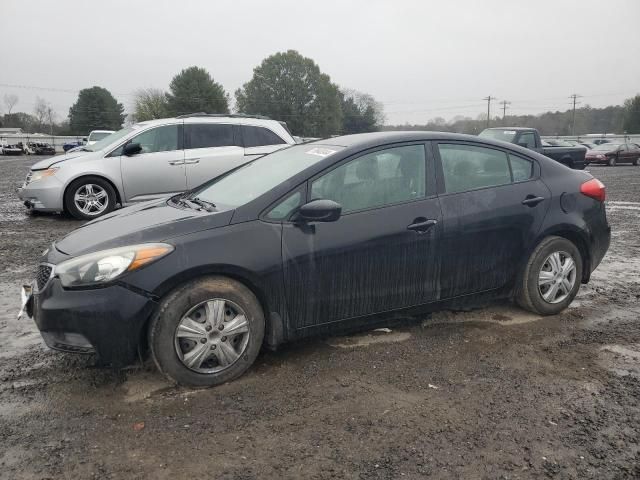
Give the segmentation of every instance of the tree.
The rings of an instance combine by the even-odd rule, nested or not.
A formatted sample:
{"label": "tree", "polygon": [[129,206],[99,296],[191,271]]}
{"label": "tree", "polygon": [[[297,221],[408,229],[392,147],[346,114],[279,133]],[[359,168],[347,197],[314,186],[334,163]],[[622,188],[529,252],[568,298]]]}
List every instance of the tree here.
{"label": "tree", "polygon": [[34,132],[37,125],[37,119],[31,115],[23,112],[15,112],[17,113],[7,114],[4,115],[3,124],[4,127],[19,128],[26,132]]}
{"label": "tree", "polygon": [[623,125],[624,131],[630,134],[636,134],[640,133],[640,95],[636,95],[635,97],[627,99],[624,103],[624,112]]}
{"label": "tree", "polygon": [[77,102],[69,109],[69,123],[71,131],[75,134],[85,134],[95,129],[100,129],[117,130],[121,128],[125,117],[124,113],[124,108],[112,95],[109,91],[101,87],[95,86],[80,91]]}
{"label": "tree", "polygon": [[37,96],[34,110],[34,114],[36,121],[36,128],[40,130],[47,126],[50,134],[53,132],[54,121],[55,119],[55,113],[52,108],[50,104],[43,99]]}
{"label": "tree", "polygon": [[210,74],[203,68],[193,66],[183,70],[173,78],[170,84],[170,93],[166,93],[168,112],[173,115],[179,115],[197,112],[216,113],[229,113],[228,102],[228,95],[220,84],[214,81]]}
{"label": "tree", "polygon": [[13,94],[5,94],[4,97],[4,102],[7,109],[7,114],[10,115],[13,108],[18,102],[19,99],[17,95]]}
{"label": "tree", "polygon": [[341,105],[343,117],[343,125],[342,132],[346,134],[370,132],[377,131],[384,122],[384,117],[382,105],[374,100],[373,96],[353,90],[343,90]]}
{"label": "tree", "polygon": [[254,70],[252,79],[235,92],[237,110],[242,113],[266,115],[275,119],[285,121],[293,133],[303,136],[323,137],[339,133],[342,129],[342,110],[341,106],[342,96],[337,86],[331,82],[329,75],[323,74],[312,59],[304,57],[294,50],[277,53],[263,60]]}
{"label": "tree", "polygon": [[139,122],[154,119],[169,117],[166,93],[159,89],[148,88],[146,89],[141,89],[135,92],[133,120]]}

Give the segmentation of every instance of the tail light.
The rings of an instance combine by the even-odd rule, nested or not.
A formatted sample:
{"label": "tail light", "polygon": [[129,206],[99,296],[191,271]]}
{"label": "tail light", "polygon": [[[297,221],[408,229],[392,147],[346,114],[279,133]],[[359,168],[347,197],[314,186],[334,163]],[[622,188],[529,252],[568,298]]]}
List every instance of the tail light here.
{"label": "tail light", "polygon": [[581,184],[580,191],[581,193],[587,196],[602,202],[606,201],[605,200],[605,187],[603,183],[595,178]]}

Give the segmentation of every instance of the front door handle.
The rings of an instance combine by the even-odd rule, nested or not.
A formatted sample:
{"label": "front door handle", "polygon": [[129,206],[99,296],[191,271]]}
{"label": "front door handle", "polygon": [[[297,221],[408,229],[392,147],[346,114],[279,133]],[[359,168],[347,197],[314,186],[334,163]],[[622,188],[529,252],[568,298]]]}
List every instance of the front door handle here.
{"label": "front door handle", "polygon": [[533,207],[544,201],[544,197],[539,196],[527,195],[527,196],[522,202],[522,204],[531,207]]}
{"label": "front door handle", "polygon": [[193,159],[188,159],[184,160],[184,163],[187,164],[197,164],[201,161],[200,160],[199,158],[191,158]]}
{"label": "front door handle", "polygon": [[182,165],[186,162],[183,160],[169,160],[168,162],[169,164],[174,166],[177,165]]}
{"label": "front door handle", "polygon": [[407,226],[407,229],[415,231],[418,233],[424,233],[437,224],[437,220],[431,219],[427,219],[423,217],[417,217],[413,222],[413,223]]}

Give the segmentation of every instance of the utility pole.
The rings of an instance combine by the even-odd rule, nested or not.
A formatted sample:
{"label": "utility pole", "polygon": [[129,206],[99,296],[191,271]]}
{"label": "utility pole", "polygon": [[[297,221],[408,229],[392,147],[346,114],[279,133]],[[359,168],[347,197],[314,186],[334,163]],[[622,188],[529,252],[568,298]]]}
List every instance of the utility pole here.
{"label": "utility pole", "polygon": [[580,102],[577,102],[577,98],[581,98],[581,95],[575,93],[569,96],[573,101],[572,125],[571,130],[571,135],[574,136],[575,134],[575,116],[576,104]]}
{"label": "utility pole", "polygon": [[486,124],[487,128],[489,127],[490,119],[490,106],[491,100],[497,100],[496,97],[492,97],[490,94],[489,96],[482,99],[487,101],[487,120]]}
{"label": "utility pole", "polygon": [[503,123],[504,123],[506,115],[506,112],[507,106],[511,104],[511,102],[509,101],[503,100],[502,102],[498,102],[502,105],[503,113]]}

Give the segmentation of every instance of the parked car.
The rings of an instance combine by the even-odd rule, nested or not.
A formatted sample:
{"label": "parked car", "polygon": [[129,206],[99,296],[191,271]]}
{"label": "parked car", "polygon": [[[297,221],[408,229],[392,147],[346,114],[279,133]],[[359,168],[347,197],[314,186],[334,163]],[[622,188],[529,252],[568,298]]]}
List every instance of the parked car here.
{"label": "parked car", "polygon": [[21,144],[16,144],[12,145],[10,144],[5,145],[7,146],[2,147],[2,151],[3,155],[12,156],[18,156],[23,154],[23,148]]}
{"label": "parked car", "polygon": [[55,155],[56,153],[55,148],[49,144],[44,142],[28,142],[28,146],[30,150],[30,154],[41,155]]}
{"label": "parked car", "polygon": [[67,142],[63,144],[63,148],[64,152],[68,152],[72,150],[83,146],[84,144],[82,141],[79,140],[75,141]]}
{"label": "parked car", "polygon": [[615,166],[619,163],[630,163],[637,166],[639,164],[640,156],[640,149],[636,144],[630,143],[604,143],[596,146],[587,152],[587,158],[590,163],[602,164],[606,164],[610,166]]}
{"label": "parked car", "polygon": [[305,337],[371,327],[398,313],[403,315],[482,304],[488,300],[515,298],[522,307],[541,315],[555,315],[567,307],[601,261],[609,245],[610,232],[605,213],[605,186],[586,172],[570,170],[547,157],[517,146],[466,135],[422,132],[385,132],[338,137],[294,146],[267,155],[184,194],[131,207],[86,224],[56,242],[42,255],[32,296],[26,286],[24,308],[33,317],[46,343],[54,349],[83,353],[96,352],[104,363],[117,366],[136,360],[139,345],[146,340],[159,371],[177,383],[199,386],[215,385],[237,378],[253,363],[263,344],[270,347]]}
{"label": "parked car", "polygon": [[94,130],[92,131],[91,131],[87,138],[86,144],[88,145],[92,145],[101,140],[105,138],[111,134],[115,132],[111,130]]}
{"label": "parked car", "polygon": [[559,162],[570,168],[579,169],[584,169],[587,164],[585,160],[585,156],[587,149],[582,147],[544,145],[537,130],[533,128],[513,127],[489,128],[481,132],[479,136],[485,138],[489,138],[515,144],[532,150],[542,154]]}
{"label": "parked car", "polygon": [[594,144],[586,143],[582,143],[578,141],[574,140],[563,140],[557,139],[554,141],[547,139],[547,141],[550,145],[555,146],[573,146],[578,147],[582,146],[588,148],[586,149],[590,149],[593,148]]}
{"label": "parked car", "polygon": [[18,195],[29,209],[44,211],[65,211],[80,219],[93,219],[112,211],[118,203],[124,206],[132,203],[166,196],[193,188],[221,174],[245,164],[256,157],[295,143],[285,124],[266,118],[196,114],[139,123],[121,130],[92,145],[36,163],[31,169]]}

